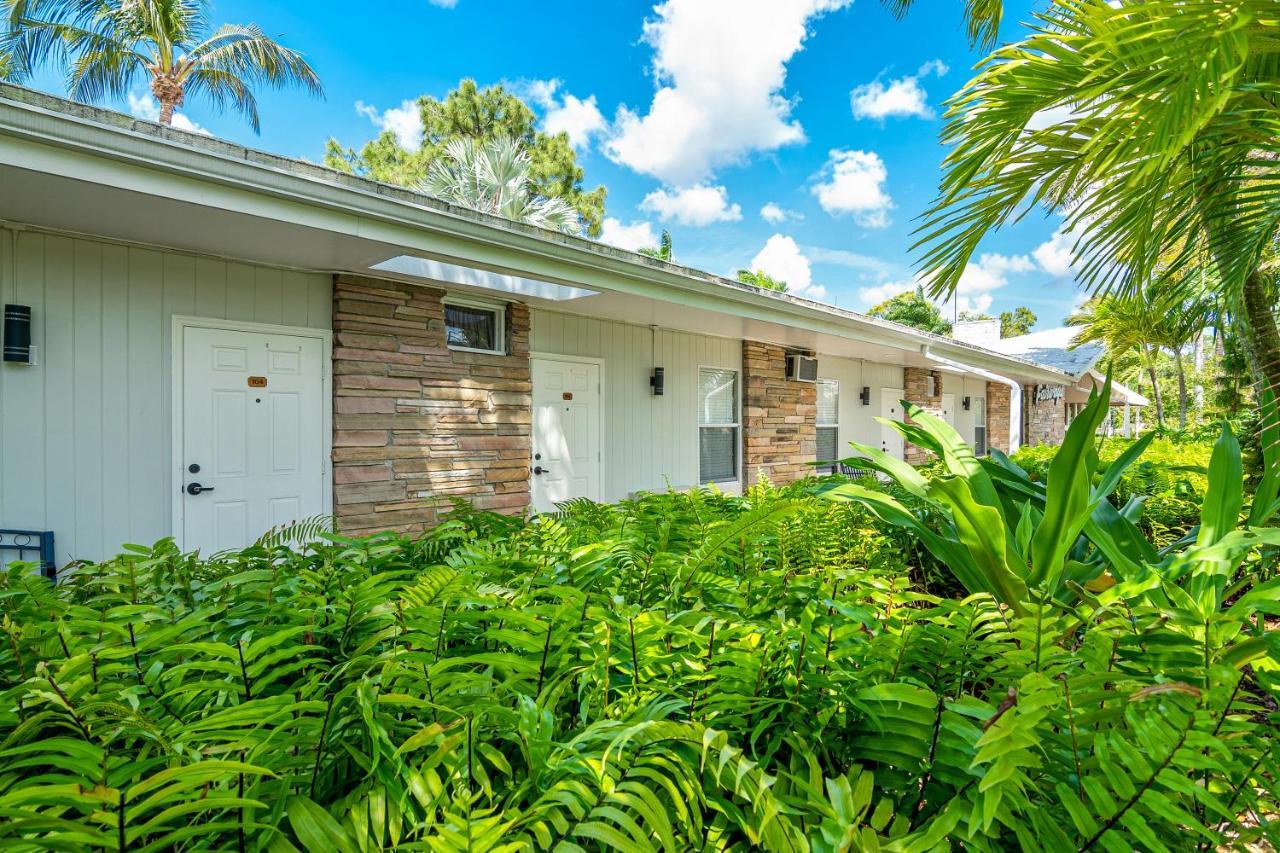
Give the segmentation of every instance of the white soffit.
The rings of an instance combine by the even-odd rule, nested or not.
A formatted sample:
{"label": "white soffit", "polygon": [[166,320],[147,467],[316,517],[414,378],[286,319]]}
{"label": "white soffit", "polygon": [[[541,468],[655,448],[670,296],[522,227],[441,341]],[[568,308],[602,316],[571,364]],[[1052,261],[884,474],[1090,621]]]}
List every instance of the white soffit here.
{"label": "white soffit", "polygon": [[554,301],[566,301],[597,295],[597,291],[512,275],[505,274],[408,255],[398,255],[371,266],[371,270],[400,274],[442,283],[469,286]]}

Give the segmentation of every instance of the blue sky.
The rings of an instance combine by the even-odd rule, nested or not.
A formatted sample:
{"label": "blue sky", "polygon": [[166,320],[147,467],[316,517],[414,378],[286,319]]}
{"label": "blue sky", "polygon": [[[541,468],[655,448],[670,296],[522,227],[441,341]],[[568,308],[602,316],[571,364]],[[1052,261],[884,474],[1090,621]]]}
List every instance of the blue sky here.
{"label": "blue sky", "polygon": [[[424,92],[440,97],[465,77],[514,86],[553,128],[571,131],[590,185],[608,186],[606,240],[630,249],[649,241],[664,227],[672,232],[678,262],[725,275],[752,264],[786,280],[800,293],[859,310],[912,281],[911,229],[936,188],[944,148],[937,142],[942,101],[964,83],[979,55],[968,47],[957,0],[921,2],[905,20],[897,20],[876,0],[695,0],[533,3],[519,0],[389,0],[353,15],[350,4],[327,1],[261,4],[244,0],[213,0],[214,22],[253,22],[307,55],[325,82],[326,99],[314,102],[296,93],[260,92],[263,127],[259,138],[234,114],[218,115],[196,99],[185,107],[185,119],[210,133],[279,153],[319,161],[329,136],[356,147],[386,126],[411,139],[416,120],[403,106]],[[1056,218],[1033,212],[1022,223],[990,237],[962,282],[961,305],[996,312],[1025,303],[1041,317],[1039,328],[1056,327],[1078,299]],[[1033,0],[1008,0],[1002,39],[1014,39],[1033,9]],[[146,115],[150,106],[142,91],[122,108]],[[39,84],[57,90],[57,79],[45,74]]]}

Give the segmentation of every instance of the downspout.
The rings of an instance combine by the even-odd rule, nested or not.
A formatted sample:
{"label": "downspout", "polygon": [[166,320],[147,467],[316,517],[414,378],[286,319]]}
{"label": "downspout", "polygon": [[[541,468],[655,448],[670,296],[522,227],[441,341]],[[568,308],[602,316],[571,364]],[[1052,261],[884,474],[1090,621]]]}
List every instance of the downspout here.
{"label": "downspout", "polygon": [[921,354],[928,360],[959,370],[972,373],[993,382],[1005,385],[1010,389],[1010,424],[1009,428],[1010,446],[1007,452],[1011,454],[1017,451],[1021,445],[1022,405],[1022,387],[1017,381],[974,366],[939,356],[932,352],[930,345],[926,344],[921,347]]}

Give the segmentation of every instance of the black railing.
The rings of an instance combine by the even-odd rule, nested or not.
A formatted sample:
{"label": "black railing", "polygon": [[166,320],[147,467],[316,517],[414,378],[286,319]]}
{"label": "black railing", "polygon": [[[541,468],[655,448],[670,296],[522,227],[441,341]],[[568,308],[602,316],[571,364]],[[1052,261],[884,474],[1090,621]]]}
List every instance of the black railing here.
{"label": "black railing", "polygon": [[34,554],[41,566],[43,574],[50,579],[56,579],[56,568],[54,546],[54,533],[50,531],[36,531],[5,529],[0,529],[0,556],[5,552],[16,552],[18,561],[32,560]]}

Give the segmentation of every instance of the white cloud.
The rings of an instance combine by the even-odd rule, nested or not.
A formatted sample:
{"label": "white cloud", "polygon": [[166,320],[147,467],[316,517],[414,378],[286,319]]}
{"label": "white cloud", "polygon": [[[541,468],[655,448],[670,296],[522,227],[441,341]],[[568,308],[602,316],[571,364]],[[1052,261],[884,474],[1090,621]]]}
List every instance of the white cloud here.
{"label": "white cloud", "polygon": [[831,249],[809,245],[805,250],[812,262],[843,266],[863,273],[862,279],[881,281],[903,274],[907,271],[899,264],[887,262],[879,258],[843,249]]}
{"label": "white cloud", "polygon": [[768,151],[804,140],[803,128],[791,118],[791,103],[783,94],[788,62],[803,46],[811,19],[849,4],[852,0],[667,0],[655,8],[655,17],[645,23],[643,39],[655,50],[652,71],[658,87],[645,114],[620,106],[605,152],[614,161],[675,186],[706,181],[718,167],[736,163],[755,151]]}
{"label": "white cloud", "polygon": [[458,0],[428,0],[429,4],[440,8],[449,9],[456,7]]}
{"label": "white cloud", "polygon": [[736,221],[742,218],[740,205],[728,203],[727,190],[722,186],[698,185],[675,190],[656,190],[646,195],[639,208],[655,213],[664,222],[673,220],[683,225],[703,226],[722,221]]}
{"label": "white cloud", "polygon": [[594,95],[581,99],[567,92],[560,98],[561,82],[555,79],[547,80],[536,80],[520,84],[531,100],[543,108],[543,131],[552,135],[565,132],[573,148],[583,149],[588,146],[592,138],[606,129],[608,123],[599,109]]}
{"label": "white cloud", "polygon": [[851,92],[851,104],[854,117],[881,120],[891,117],[907,117],[932,118],[934,113],[927,103],[927,94],[919,82],[922,77],[934,74],[940,77],[949,71],[948,66],[940,60],[931,60],[923,65],[916,74],[890,80],[887,84],[878,79],[866,84],[860,85]]}
{"label": "white cloud", "polygon": [[867,307],[872,307],[884,301],[900,294],[913,290],[917,287],[917,281],[892,281],[871,287],[861,288],[858,292],[859,297]]}
{"label": "white cloud", "polygon": [[953,309],[964,311],[986,312],[994,302],[993,292],[1007,285],[1010,275],[1032,272],[1038,268],[1028,255],[1009,256],[996,253],[985,253],[975,262],[968,263],[957,284]]}
{"label": "white cloud", "polygon": [[804,215],[796,211],[784,208],[771,201],[763,205],[759,213],[762,219],[771,224],[779,224],[784,221],[789,220],[802,220]]}
{"label": "white cloud", "polygon": [[1039,245],[1032,253],[1040,268],[1056,279],[1062,279],[1071,278],[1073,271],[1072,247],[1075,241],[1059,228],[1049,240]]}
{"label": "white cloud", "polygon": [[599,241],[608,245],[627,250],[634,251],[644,248],[656,247],[659,241],[650,223],[646,221],[634,222],[630,224],[624,224],[619,220],[612,217],[606,217],[603,222]]}
{"label": "white cloud", "polygon": [[377,108],[358,100],[355,105],[356,112],[366,117],[382,131],[390,131],[395,135],[400,145],[409,150],[417,149],[421,145],[423,133],[419,108],[415,100],[403,100],[400,105],[380,112]]}
{"label": "white cloud", "polygon": [[[157,100],[150,94],[130,92],[128,96],[129,112],[135,117],[154,122],[159,120],[160,106]],[[200,134],[209,135],[209,131],[191,120],[184,114],[180,112],[174,112],[172,119],[172,127],[177,129]]]}
{"label": "white cloud", "polygon": [[812,283],[812,272],[809,260],[801,251],[793,238],[780,234],[774,234],[752,260],[750,266],[751,271],[762,271],[776,280],[786,282],[790,294],[812,299],[822,299],[826,294],[825,287]]}
{"label": "white cloud", "polygon": [[894,207],[890,196],[882,187],[887,179],[887,170],[881,158],[874,152],[855,150],[832,150],[823,172],[827,180],[812,187],[812,191],[825,211],[833,215],[852,214],[859,225],[870,228],[883,228],[889,224],[889,213]]}

